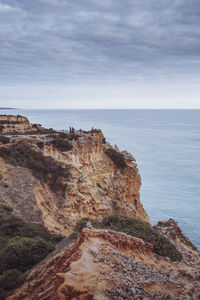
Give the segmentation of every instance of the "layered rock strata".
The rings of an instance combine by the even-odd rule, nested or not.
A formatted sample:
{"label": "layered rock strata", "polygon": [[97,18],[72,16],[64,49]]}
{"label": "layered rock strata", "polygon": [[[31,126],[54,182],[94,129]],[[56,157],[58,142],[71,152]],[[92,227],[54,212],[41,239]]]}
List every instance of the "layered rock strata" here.
{"label": "layered rock strata", "polygon": [[40,124],[30,124],[29,120],[26,117],[18,115],[19,116],[7,115],[0,115],[0,132],[3,133],[11,133],[16,132],[20,133],[22,132],[24,133],[28,131],[38,131],[42,130],[42,128]]}
{"label": "layered rock strata", "polygon": [[149,219],[140,201],[140,196],[139,192],[141,184],[141,180],[135,160],[130,154],[125,151],[114,150],[117,154],[122,156],[126,164],[125,168],[119,168],[106,153],[107,149],[114,149],[110,144],[105,142],[105,139],[101,130],[93,130],[88,132],[79,131],[76,140],[69,141],[72,146],[70,151],[62,151],[52,144],[52,137],[47,134],[28,134],[12,135],[11,140],[9,144],[0,146],[9,148],[10,146],[21,142],[27,144],[35,151],[46,157],[51,157],[54,161],[62,164],[63,168],[68,168],[70,177],[62,183],[66,185],[66,191],[64,197],[56,194],[47,184],[36,179],[28,169],[9,165],[0,158],[1,174],[0,188],[1,196],[1,201],[10,205],[14,208],[14,212],[22,216],[27,220],[43,222],[44,226],[57,233],[68,234],[76,221],[83,217],[97,218],[99,219],[106,215],[115,213],[132,217],[137,217],[149,223]]}
{"label": "layered rock strata", "polygon": [[[62,132],[52,132],[30,123],[25,117],[1,116],[0,153],[4,153],[0,159],[0,201],[12,207],[15,214],[22,216],[25,220],[43,223],[51,231],[65,235],[71,233],[76,222],[84,217],[102,219],[103,216],[116,213],[121,215],[138,218],[149,224],[149,219],[140,201],[140,191],[141,181],[134,157],[126,151],[120,152],[117,146],[112,147],[105,139],[101,130]],[[33,268],[28,275],[25,284],[11,295],[8,300],[26,299],[81,300],[97,299],[101,300],[144,299],[171,299],[198,300],[200,293],[200,257],[197,249],[182,232],[175,221],[171,219],[166,222],[159,222],[154,228],[166,236],[176,247],[182,255],[182,260],[178,262],[173,262],[156,254],[152,244],[141,239],[121,233],[103,229],[85,228],[74,243],[69,246],[69,238],[62,241],[55,253]],[[32,165],[33,169],[29,167],[22,167],[28,153],[23,154],[23,149],[30,150],[38,154]],[[47,174],[46,180],[40,180],[38,172],[36,177],[33,168],[44,170],[44,166],[48,167],[51,174]],[[62,174],[68,173],[68,177],[60,176],[60,186],[53,175],[57,163]],[[7,161],[11,149],[21,156],[21,163],[18,157]],[[65,189],[58,193],[52,182]],[[46,163],[51,159],[50,168]]]}
{"label": "layered rock strata", "polygon": [[105,230],[97,230],[90,228],[85,228],[82,232],[77,241],[68,248],[66,248],[54,257],[45,261],[42,265],[35,267],[29,275],[26,282],[21,289],[17,290],[14,295],[8,298],[9,300],[38,299],[71,300],[69,299],[84,300],[93,299],[104,300],[108,299],[113,300],[130,299],[157,299],[161,300],[168,299],[197,299],[200,292],[199,270],[199,256],[198,252],[190,248],[186,251],[191,251],[196,258],[196,262],[191,268],[184,262],[175,263],[155,255],[152,251],[152,245],[140,239],[121,233]]}

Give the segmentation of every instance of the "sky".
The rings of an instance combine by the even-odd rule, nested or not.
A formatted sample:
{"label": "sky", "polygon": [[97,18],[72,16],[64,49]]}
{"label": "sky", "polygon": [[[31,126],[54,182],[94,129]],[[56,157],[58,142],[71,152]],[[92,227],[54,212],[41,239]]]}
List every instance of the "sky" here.
{"label": "sky", "polygon": [[200,108],[200,0],[194,0],[29,0],[0,0],[0,107],[5,106],[23,108],[76,108],[114,108],[118,109],[145,108]]}

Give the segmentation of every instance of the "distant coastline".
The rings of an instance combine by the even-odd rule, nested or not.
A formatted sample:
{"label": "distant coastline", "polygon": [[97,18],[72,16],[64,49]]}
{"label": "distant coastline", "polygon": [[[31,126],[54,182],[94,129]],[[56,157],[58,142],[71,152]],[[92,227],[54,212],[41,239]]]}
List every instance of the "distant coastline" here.
{"label": "distant coastline", "polygon": [[16,108],[2,107],[0,107],[0,110],[6,110],[4,109],[9,110],[16,110]]}

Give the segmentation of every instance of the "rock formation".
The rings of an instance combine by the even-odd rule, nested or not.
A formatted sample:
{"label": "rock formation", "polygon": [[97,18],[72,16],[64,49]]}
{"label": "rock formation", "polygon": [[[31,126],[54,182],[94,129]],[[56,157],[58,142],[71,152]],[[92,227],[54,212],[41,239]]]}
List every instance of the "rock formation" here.
{"label": "rock formation", "polygon": [[28,134],[12,135],[10,144],[0,146],[9,148],[12,145],[22,142],[27,144],[35,151],[46,157],[50,157],[55,161],[62,164],[62,168],[68,168],[70,177],[62,182],[66,185],[66,191],[64,197],[55,194],[53,190],[49,188],[48,184],[42,183],[34,177],[29,169],[18,166],[13,166],[6,164],[4,160],[0,158],[1,173],[2,177],[0,187],[1,197],[1,201],[13,207],[15,212],[23,217],[27,220],[43,222],[45,226],[57,233],[67,234],[71,231],[71,227],[82,217],[101,218],[105,215],[115,213],[132,217],[137,217],[149,223],[149,219],[140,201],[140,196],[139,192],[141,184],[141,179],[134,158],[126,152],[116,152],[124,158],[127,166],[124,168],[119,168],[105,152],[113,147],[109,143],[105,143],[105,139],[101,130],[94,130],[87,132],[79,132],[75,140],[68,142],[72,144],[70,151],[62,151],[52,144],[52,137],[47,134]]}
{"label": "rock formation", "polygon": [[42,128],[40,124],[30,124],[29,120],[26,117],[18,115],[19,116],[7,115],[0,115],[0,132],[4,133],[8,133],[19,132],[17,133],[23,132],[23,133],[27,131],[40,131]]}
{"label": "rock formation", "polygon": [[68,300],[73,299],[81,300],[94,299],[98,300],[145,299],[199,299],[200,288],[199,259],[198,252],[193,250],[189,247],[185,248],[185,253],[193,252],[194,263],[192,267],[187,265],[187,262],[176,263],[158,256],[152,252],[152,245],[134,237],[124,234],[106,230],[97,230],[90,228],[85,228],[76,242],[52,258],[48,259],[42,264],[34,268],[29,275],[25,284],[11,296],[8,300],[50,299],[59,300]]}
{"label": "rock formation", "polygon": [[[15,214],[22,216],[25,220],[43,223],[50,231],[68,236],[72,232],[77,221],[86,217],[101,220],[105,215],[115,214],[140,219],[151,228],[148,216],[142,205],[139,192],[141,184],[141,180],[134,157],[126,151],[120,152],[117,146],[112,147],[105,139],[101,130],[82,131],[58,132],[45,129],[39,125],[31,124],[26,117],[0,116],[0,121],[2,128],[0,138],[0,201],[12,207]],[[200,259],[199,252],[183,233],[174,220],[170,219],[166,222],[160,222],[154,227],[158,235],[162,234],[167,237],[182,255],[182,260],[174,262],[155,253],[153,244],[136,237],[106,229],[94,229],[89,222],[82,231],[77,240],[70,245],[68,239],[60,244],[57,251],[33,268],[29,273],[23,286],[15,291],[7,300],[51,299],[58,300],[110,299],[114,300],[131,299],[173,299],[198,300],[200,293]]]}
{"label": "rock formation", "polygon": [[11,123],[29,123],[28,118],[27,118],[23,116],[17,115],[18,116],[10,115],[0,115],[0,122],[4,124]]}

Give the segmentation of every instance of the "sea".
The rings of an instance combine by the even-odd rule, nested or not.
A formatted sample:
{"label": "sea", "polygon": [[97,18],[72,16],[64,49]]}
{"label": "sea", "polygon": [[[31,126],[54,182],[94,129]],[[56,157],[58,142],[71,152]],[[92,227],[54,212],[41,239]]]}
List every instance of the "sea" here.
{"label": "sea", "polygon": [[53,128],[57,130],[67,130],[71,126],[77,129],[81,128],[87,130],[94,128],[98,128],[102,129],[107,141],[114,145],[118,145],[119,149],[129,151],[136,159],[142,180],[141,193],[141,200],[150,218],[152,225],[155,225],[158,221],[173,218],[176,220],[183,231],[200,250],[200,110],[0,110],[0,114],[18,114],[27,116],[32,123],[38,123],[48,128]]}

